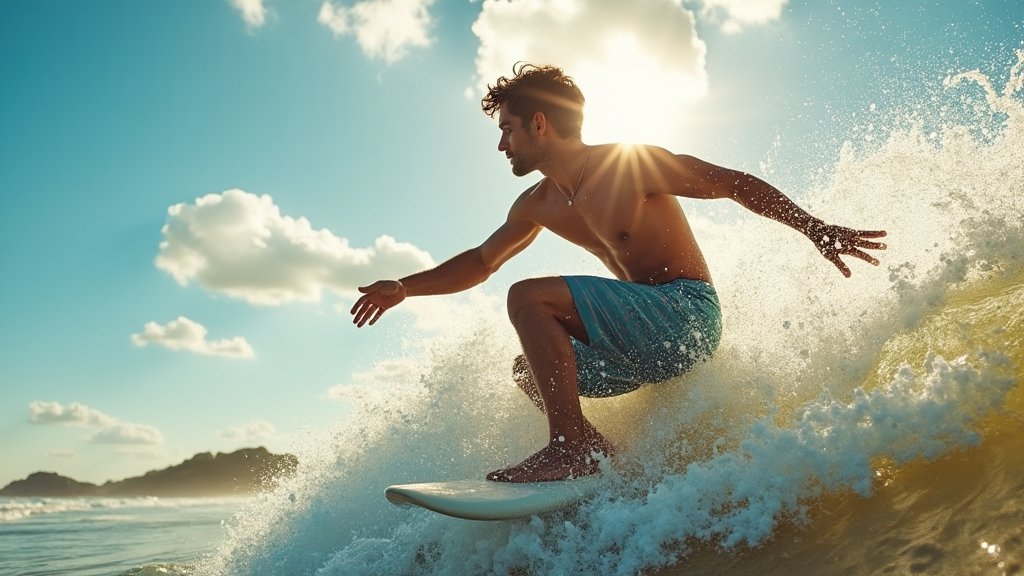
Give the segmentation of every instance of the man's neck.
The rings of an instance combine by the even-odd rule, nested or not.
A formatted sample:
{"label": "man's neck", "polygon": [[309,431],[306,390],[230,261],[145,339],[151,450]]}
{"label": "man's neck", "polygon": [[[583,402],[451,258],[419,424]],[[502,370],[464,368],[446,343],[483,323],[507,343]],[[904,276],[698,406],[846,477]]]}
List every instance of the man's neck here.
{"label": "man's neck", "polygon": [[556,146],[551,150],[551,156],[546,165],[540,168],[541,173],[546,177],[552,180],[568,193],[575,193],[584,164],[587,160],[588,151],[589,147],[580,140],[572,140]]}

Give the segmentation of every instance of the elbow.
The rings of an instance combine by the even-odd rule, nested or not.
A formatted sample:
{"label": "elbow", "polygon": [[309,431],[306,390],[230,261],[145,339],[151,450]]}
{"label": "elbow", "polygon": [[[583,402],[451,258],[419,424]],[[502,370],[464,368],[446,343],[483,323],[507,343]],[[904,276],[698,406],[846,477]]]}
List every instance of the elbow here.
{"label": "elbow", "polygon": [[475,256],[476,271],[475,276],[475,284],[479,284],[484,282],[492,276],[500,267],[500,263],[490,262],[485,258],[483,253],[481,250],[477,250]]}
{"label": "elbow", "polygon": [[475,285],[481,284],[488,280],[491,276],[498,269],[490,267],[484,267],[479,270],[475,280],[474,286]]}

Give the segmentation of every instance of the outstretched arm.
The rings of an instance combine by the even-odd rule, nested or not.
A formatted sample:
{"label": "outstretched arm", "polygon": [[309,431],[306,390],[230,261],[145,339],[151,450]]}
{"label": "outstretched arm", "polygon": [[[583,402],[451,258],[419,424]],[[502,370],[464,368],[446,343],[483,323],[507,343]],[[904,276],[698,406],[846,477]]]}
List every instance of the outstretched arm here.
{"label": "outstretched arm", "polygon": [[505,262],[528,246],[536,237],[540,230],[539,226],[528,220],[515,218],[511,217],[481,245],[453,257],[434,268],[408,276],[399,280],[382,280],[358,289],[363,293],[350,310],[353,315],[353,323],[360,327],[367,323],[373,325],[384,312],[400,303],[409,296],[448,294],[466,290],[483,282]]}
{"label": "outstretched arm", "polygon": [[841,260],[840,256],[851,256],[877,266],[879,261],[863,250],[885,250],[886,244],[871,240],[886,236],[886,231],[858,230],[836,225],[828,224],[806,212],[772,185],[752,175],[714,165],[691,156],[677,156],[675,166],[678,186],[677,195],[705,199],[730,198],[755,213],[783,223],[799,231],[809,238],[822,255],[836,266],[845,277],[852,276],[849,267]]}

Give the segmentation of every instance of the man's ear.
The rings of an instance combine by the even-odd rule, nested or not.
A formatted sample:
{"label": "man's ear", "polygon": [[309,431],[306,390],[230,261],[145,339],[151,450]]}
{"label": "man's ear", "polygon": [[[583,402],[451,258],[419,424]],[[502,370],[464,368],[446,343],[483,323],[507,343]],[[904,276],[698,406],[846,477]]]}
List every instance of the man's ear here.
{"label": "man's ear", "polygon": [[530,121],[531,126],[539,136],[547,131],[547,122],[546,117],[543,112],[537,111],[533,116]]}

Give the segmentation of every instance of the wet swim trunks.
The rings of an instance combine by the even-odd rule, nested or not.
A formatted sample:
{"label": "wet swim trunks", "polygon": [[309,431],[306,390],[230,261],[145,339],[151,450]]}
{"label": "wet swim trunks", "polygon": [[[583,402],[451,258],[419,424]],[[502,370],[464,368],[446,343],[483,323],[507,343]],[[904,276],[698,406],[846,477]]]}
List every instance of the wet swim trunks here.
{"label": "wet swim trunks", "polygon": [[603,397],[619,395],[639,388],[643,384],[663,381],[682,374],[700,360],[709,357],[717,347],[721,336],[721,313],[717,293],[711,285],[700,281],[682,279],[659,285],[647,285],[591,276],[564,276],[590,340],[589,345],[572,338],[577,367],[580,396]]}

